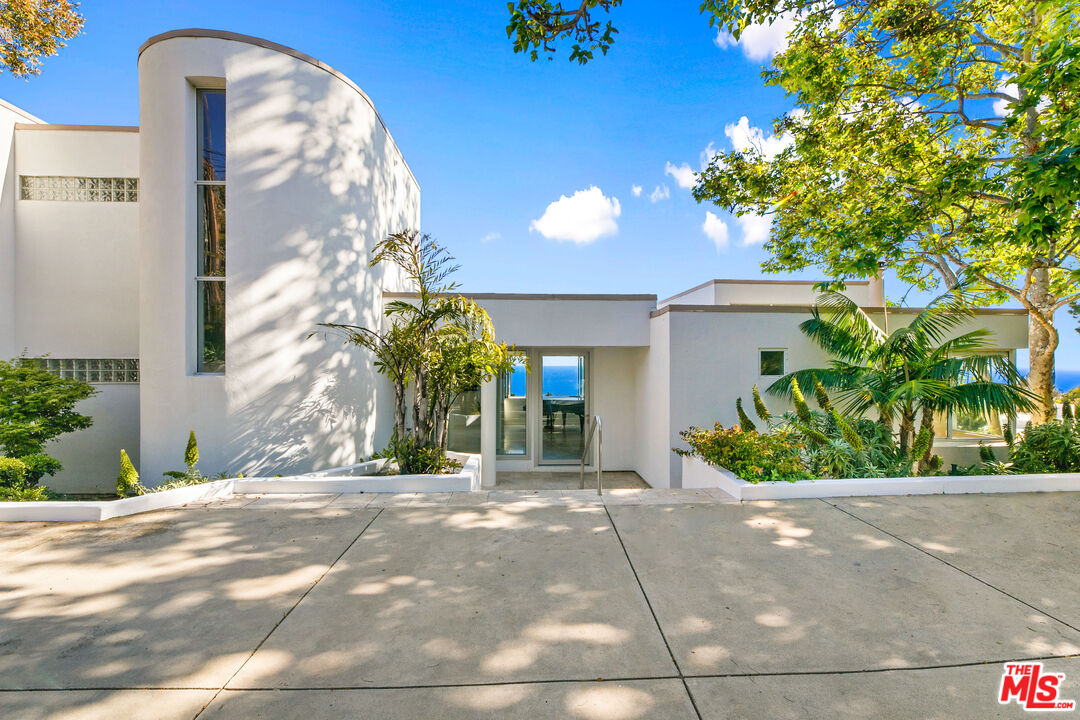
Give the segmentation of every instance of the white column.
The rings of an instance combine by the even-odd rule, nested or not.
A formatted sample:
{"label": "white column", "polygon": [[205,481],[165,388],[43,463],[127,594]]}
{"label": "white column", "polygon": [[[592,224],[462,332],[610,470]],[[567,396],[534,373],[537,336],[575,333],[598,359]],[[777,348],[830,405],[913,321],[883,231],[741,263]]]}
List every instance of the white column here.
{"label": "white column", "polygon": [[482,486],[487,487],[494,487],[496,482],[496,423],[497,401],[497,381],[493,380],[483,383],[481,390],[481,444]]}

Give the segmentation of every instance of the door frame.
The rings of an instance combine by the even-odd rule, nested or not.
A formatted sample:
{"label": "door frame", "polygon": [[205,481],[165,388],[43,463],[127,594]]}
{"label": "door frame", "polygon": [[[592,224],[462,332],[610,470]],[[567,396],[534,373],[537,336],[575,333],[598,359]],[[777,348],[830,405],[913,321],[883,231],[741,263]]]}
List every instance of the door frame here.
{"label": "door frame", "polygon": [[[592,411],[592,361],[590,348],[555,348],[532,348],[533,357],[530,362],[535,361],[536,373],[529,373],[535,377],[532,383],[527,383],[527,392],[532,392],[533,401],[528,420],[532,427],[530,434],[533,449],[530,453],[535,467],[579,466],[581,461],[580,456],[572,459],[544,460],[543,455],[543,388],[542,384],[543,358],[547,356],[581,356],[584,361],[583,375],[584,389],[584,417],[583,432],[587,431]],[[592,465],[591,454],[585,465]]]}

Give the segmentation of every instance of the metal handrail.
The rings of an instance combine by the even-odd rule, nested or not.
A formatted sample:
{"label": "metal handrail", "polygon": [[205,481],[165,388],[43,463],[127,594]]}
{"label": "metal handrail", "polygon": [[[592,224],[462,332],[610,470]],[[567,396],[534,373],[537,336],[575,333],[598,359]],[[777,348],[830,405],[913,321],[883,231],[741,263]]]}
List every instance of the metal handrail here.
{"label": "metal handrail", "polygon": [[581,461],[580,478],[579,489],[585,489],[585,469],[586,461],[591,445],[592,439],[595,433],[597,440],[597,454],[596,461],[597,483],[597,491],[598,495],[602,495],[602,423],[599,415],[594,415],[586,436],[584,449]]}

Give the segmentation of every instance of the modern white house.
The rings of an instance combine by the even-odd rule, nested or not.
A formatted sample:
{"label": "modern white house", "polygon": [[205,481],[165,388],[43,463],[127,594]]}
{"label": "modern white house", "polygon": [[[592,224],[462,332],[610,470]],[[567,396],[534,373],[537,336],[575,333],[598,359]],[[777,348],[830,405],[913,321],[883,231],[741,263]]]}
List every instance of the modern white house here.
{"label": "modern white house", "polygon": [[[377,326],[386,301],[409,296],[410,287],[391,266],[367,267],[373,246],[390,232],[420,228],[420,188],[369,97],[349,79],[309,55],[257,38],[210,30],[177,30],[150,38],[139,50],[140,118],[139,127],[54,126],[0,100],[0,152],[6,152],[0,196],[0,357],[42,356],[57,374],[89,380],[101,392],[82,406],[95,426],[60,439],[53,450],[67,468],[47,484],[62,492],[106,492],[114,487],[120,448],[126,449],[148,483],[180,465],[189,429],[199,436],[202,471],[268,475],[304,472],[354,463],[386,445],[392,425],[392,389],[363,353],[311,333],[321,321]],[[798,329],[814,299],[812,282],[712,280],[664,301],[652,295],[471,294],[490,314],[500,339],[528,353],[531,373],[515,372],[461,398],[452,418],[451,448],[482,454],[485,485],[498,484],[498,472],[549,470],[580,463],[588,418],[602,416],[604,470],[634,470],[653,487],[681,487],[681,466],[673,452],[683,428],[736,423],[734,402],[792,369],[821,366],[829,360]],[[979,441],[1001,433],[995,418],[952,418],[941,421],[936,449],[949,461],[971,462]],[[974,323],[993,330],[1000,353],[1026,348],[1028,318],[1022,310],[984,310]],[[847,293],[884,322],[882,284],[849,281]],[[888,323],[903,323],[914,311],[890,309]]]}

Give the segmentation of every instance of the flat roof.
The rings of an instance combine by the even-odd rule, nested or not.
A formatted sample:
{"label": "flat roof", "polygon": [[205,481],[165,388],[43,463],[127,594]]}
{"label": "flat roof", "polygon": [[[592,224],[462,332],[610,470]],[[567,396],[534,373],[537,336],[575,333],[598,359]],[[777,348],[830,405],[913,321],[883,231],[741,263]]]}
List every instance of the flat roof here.
{"label": "flat roof", "polygon": [[[826,281],[820,280],[792,280],[770,279],[712,279],[664,299],[660,302],[669,302],[682,296],[713,285],[722,284],[745,285],[778,285],[801,286],[812,286]],[[869,281],[844,281],[847,286],[869,286]]]}
{"label": "flat roof", "polygon": [[90,132],[116,132],[135,133],[139,132],[139,126],[120,126],[53,124],[16,123],[14,126],[16,130],[23,131],[67,131]]}
{"label": "flat roof", "polygon": [[[809,305],[739,305],[665,305],[651,312],[650,317],[655,318],[671,312],[712,313],[786,313],[809,314],[813,306]],[[1007,316],[1028,316],[1028,311],[1024,309],[1006,308],[982,308],[973,310],[974,315]],[[927,309],[920,307],[890,307],[886,310],[891,314],[915,314]],[[882,314],[883,310],[879,307],[862,307],[863,311],[869,314]]]}
{"label": "flat roof", "polygon": [[[544,294],[522,293],[476,293],[463,292],[447,294],[451,296],[460,295],[469,298],[479,300],[529,300],[560,301],[648,301],[655,302],[658,297],[654,294]],[[419,295],[415,292],[384,291],[383,298],[404,299],[414,298]]]}

